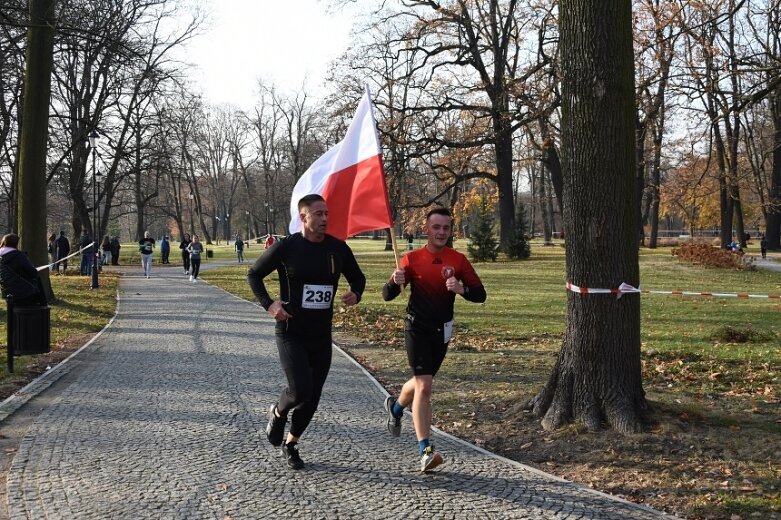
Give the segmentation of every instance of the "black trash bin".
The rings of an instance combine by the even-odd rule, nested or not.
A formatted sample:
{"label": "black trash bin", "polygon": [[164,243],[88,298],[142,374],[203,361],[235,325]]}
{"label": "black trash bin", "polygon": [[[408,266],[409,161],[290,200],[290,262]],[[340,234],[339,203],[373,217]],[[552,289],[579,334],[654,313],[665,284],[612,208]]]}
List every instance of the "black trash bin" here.
{"label": "black trash bin", "polygon": [[46,306],[38,307],[22,307],[14,306],[12,311],[13,315],[13,337],[12,342],[15,356],[41,354],[50,352],[50,307]]}
{"label": "black trash bin", "polygon": [[213,256],[213,250],[207,248],[206,253],[207,258],[212,258]]}

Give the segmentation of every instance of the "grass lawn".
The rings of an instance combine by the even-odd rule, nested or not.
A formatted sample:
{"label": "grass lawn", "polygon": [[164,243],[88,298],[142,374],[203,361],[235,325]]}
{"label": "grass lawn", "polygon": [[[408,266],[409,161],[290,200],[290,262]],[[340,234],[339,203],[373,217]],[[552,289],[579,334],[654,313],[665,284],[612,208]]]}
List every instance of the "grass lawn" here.
{"label": "grass lawn", "polygon": [[[642,294],[642,359],[645,390],[655,410],[654,421],[643,435],[621,436],[609,431],[590,434],[576,424],[555,432],[544,432],[537,421],[522,410],[521,404],[537,392],[548,377],[563,338],[566,300],[564,250],[560,245],[546,248],[534,242],[532,258],[522,262],[479,263],[475,266],[488,289],[488,302],[476,306],[457,297],[456,312],[457,330],[434,390],[434,422],[437,427],[498,453],[589,486],[689,518],[781,518],[781,442],[780,386],[781,368],[781,303],[767,299],[728,299]],[[395,266],[392,253],[383,251],[384,242],[365,240],[349,241],[369,281],[361,306],[336,309],[337,342],[368,369],[394,394],[409,374],[403,347],[402,318],[406,297],[383,303],[380,289]],[[647,289],[781,294],[781,274],[763,271],[727,271],[679,264],[667,249],[641,250],[641,284]],[[204,272],[203,278],[244,298],[253,299],[244,277],[246,266],[221,268]]]}

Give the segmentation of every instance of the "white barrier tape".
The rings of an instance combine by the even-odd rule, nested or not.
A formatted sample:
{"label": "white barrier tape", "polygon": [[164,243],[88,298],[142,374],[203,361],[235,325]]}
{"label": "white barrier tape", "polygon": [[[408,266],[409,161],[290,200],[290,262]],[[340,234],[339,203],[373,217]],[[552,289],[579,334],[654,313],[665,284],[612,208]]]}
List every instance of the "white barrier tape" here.
{"label": "white barrier tape", "polygon": [[67,256],[52,263],[38,267],[36,267],[36,271],[42,271],[60,263],[66,260],[79,254],[83,251],[93,246],[95,243],[93,240],[93,242],[79,250]]}
{"label": "white barrier tape", "polygon": [[702,296],[728,298],[737,298],[748,299],[752,298],[771,299],[781,299],[781,295],[764,295],[741,293],[719,293],[706,291],[698,292],[675,290],[671,291],[651,290],[639,289],[623,282],[618,288],[613,289],[591,288],[585,288],[577,286],[568,282],[566,286],[568,290],[581,294],[617,294],[619,298],[624,294],[631,293],[662,294],[669,295],[692,296]]}

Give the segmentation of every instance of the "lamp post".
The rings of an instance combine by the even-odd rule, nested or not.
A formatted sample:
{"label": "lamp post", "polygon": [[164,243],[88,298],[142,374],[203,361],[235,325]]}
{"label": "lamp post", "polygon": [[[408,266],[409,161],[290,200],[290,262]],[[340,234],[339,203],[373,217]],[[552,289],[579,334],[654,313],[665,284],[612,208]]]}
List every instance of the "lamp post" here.
{"label": "lamp post", "polygon": [[189,203],[190,225],[190,231],[191,237],[194,232],[194,224],[193,205],[194,195],[191,190],[189,193]]}
{"label": "lamp post", "polygon": [[269,233],[269,211],[268,203],[266,202],[264,203],[265,213],[265,227],[266,235],[270,234]]}
{"label": "lamp post", "polygon": [[93,259],[92,266],[91,289],[99,289],[99,284],[98,271],[99,253],[97,245],[97,214],[98,210],[97,201],[97,181],[96,158],[96,148],[100,136],[94,128],[88,136],[92,158],[93,182],[93,239],[92,252]]}
{"label": "lamp post", "polygon": [[250,238],[250,214],[249,210],[245,210],[246,222],[246,239],[249,240]]}
{"label": "lamp post", "polygon": [[274,208],[269,208],[270,216],[270,225],[269,234],[273,234],[275,227]]}

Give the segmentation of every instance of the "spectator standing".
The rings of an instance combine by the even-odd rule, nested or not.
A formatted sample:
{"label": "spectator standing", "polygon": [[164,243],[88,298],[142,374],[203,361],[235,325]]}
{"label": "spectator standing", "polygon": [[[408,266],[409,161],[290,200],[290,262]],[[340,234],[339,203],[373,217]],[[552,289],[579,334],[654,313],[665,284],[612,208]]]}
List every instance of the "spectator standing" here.
{"label": "spectator standing", "polygon": [[97,244],[95,245],[92,237],[87,230],[84,230],[79,244],[81,251],[80,274],[84,276],[90,275],[94,259],[94,248]]}
{"label": "spectator standing", "polygon": [[139,242],[139,248],[143,270],[146,278],[149,279],[151,274],[152,256],[155,245],[155,240],[151,236],[149,232],[145,230],[144,237]]}
{"label": "spectator standing", "polygon": [[101,244],[102,253],[102,265],[109,265],[111,261],[112,257],[112,250],[110,236],[106,235],[103,240]]}
{"label": "spectator standing", "polygon": [[68,259],[67,258],[70,253],[70,245],[69,241],[65,235],[65,232],[61,230],[60,235],[55,242],[56,250],[56,259],[58,263],[55,270],[59,273],[60,265],[62,267],[64,275],[67,268]]}
{"label": "spectator standing", "polygon": [[111,253],[112,251],[111,264],[114,265],[119,265],[119,257],[121,246],[121,244],[118,236],[114,236],[111,242]]}
{"label": "spectator standing", "polygon": [[56,259],[56,233],[52,233],[48,239],[48,244],[47,251],[49,255],[51,264],[49,271],[53,273],[56,269],[56,263],[55,265]]}
{"label": "spectator standing", "polygon": [[37,270],[25,253],[18,250],[19,236],[15,234],[6,234],[0,241],[0,289],[4,298],[11,294],[15,305],[22,306],[41,306],[46,304]]}
{"label": "spectator standing", "polygon": [[169,264],[170,246],[167,236],[163,236],[163,237],[160,243],[161,257],[161,264]]}
{"label": "spectator standing", "polygon": [[766,258],[768,242],[765,235],[762,235],[760,242],[761,254],[762,258],[764,259]]}
{"label": "spectator standing", "polygon": [[243,253],[244,247],[244,243],[241,238],[241,236],[237,234],[235,239],[234,248],[237,255],[238,263],[242,263],[244,260]]}

